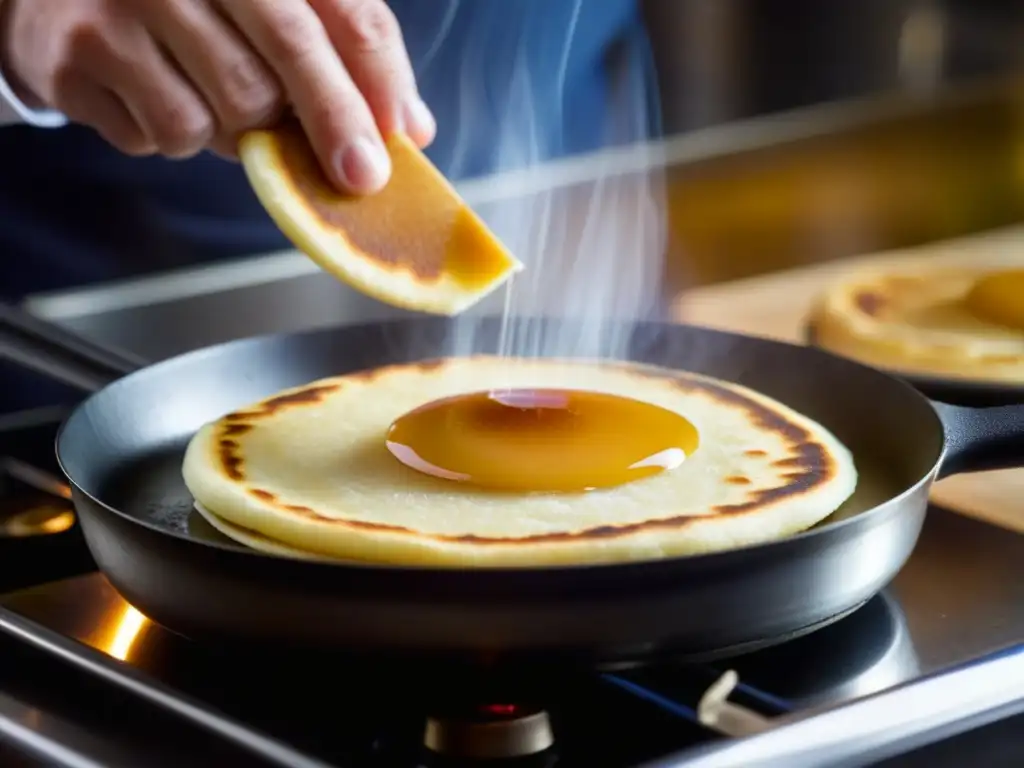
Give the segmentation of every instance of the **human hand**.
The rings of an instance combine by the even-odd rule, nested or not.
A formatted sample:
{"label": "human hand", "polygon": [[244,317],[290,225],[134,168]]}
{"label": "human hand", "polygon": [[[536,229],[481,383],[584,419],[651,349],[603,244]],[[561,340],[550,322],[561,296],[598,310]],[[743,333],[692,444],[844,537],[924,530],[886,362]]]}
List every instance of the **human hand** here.
{"label": "human hand", "polygon": [[119,150],[132,155],[161,154],[182,159],[207,148],[233,156],[239,135],[248,130],[271,125],[289,108],[299,117],[328,177],[342,190],[369,193],[383,186],[391,171],[381,136],[403,131],[422,147],[434,139],[434,119],[420,98],[397,21],[383,0],[0,0],[0,66],[22,95],[66,114],[70,119],[90,126]]}

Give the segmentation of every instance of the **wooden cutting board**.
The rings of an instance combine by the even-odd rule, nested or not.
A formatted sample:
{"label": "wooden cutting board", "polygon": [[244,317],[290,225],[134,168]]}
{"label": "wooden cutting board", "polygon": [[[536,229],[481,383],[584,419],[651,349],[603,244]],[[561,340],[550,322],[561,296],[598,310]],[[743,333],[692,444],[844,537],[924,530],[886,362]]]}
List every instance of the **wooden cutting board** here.
{"label": "wooden cutting board", "polygon": [[[867,263],[882,261],[888,263],[924,258],[939,261],[964,255],[965,251],[980,255],[1011,250],[1024,254],[1024,227],[1017,227],[954,241],[948,241],[904,251],[880,254],[808,267],[697,289],[679,296],[674,307],[674,318],[679,321],[794,342],[801,342],[805,321],[815,296],[831,281],[847,271],[863,267]],[[933,501],[946,507],[1024,533],[1024,469],[981,473],[952,477],[937,483],[932,494]]]}

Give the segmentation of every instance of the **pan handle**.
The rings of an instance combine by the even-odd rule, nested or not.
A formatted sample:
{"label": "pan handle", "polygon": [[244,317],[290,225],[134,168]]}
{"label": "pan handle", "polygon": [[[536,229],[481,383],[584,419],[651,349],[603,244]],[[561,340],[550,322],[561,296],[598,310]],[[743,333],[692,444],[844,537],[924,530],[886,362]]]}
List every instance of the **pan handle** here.
{"label": "pan handle", "polygon": [[39,318],[18,307],[0,302],[0,357],[28,369],[81,390],[94,391],[117,379],[142,367],[145,362],[128,354],[105,348],[45,320]]}
{"label": "pan handle", "polygon": [[1024,405],[1013,405],[983,408],[974,408],[938,403],[932,403],[944,427],[946,446],[945,455],[937,477],[942,478],[955,474],[1010,468],[1024,467]]}

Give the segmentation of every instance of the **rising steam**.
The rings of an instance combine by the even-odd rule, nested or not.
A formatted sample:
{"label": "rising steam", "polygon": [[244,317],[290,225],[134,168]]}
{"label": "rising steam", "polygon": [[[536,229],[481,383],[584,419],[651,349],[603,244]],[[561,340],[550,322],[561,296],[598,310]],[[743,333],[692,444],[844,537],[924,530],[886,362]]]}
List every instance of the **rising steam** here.
{"label": "rising steam", "polygon": [[[580,120],[591,121],[594,116],[574,113],[566,86],[568,64],[583,0],[575,0],[559,31],[562,52],[557,67],[543,71],[527,55],[526,42],[538,34],[552,35],[555,19],[511,19],[503,2],[460,3],[456,0],[446,4],[438,35],[418,64],[429,66],[453,23],[472,23],[458,78],[458,117],[450,166],[442,169],[451,176],[465,176],[483,140],[490,145],[491,161],[499,170],[512,169],[519,189],[535,187],[531,193],[515,194],[478,209],[494,232],[527,265],[506,291],[499,291],[478,308],[456,320],[447,351],[455,356],[483,352],[526,357],[546,355],[600,358],[624,356],[628,339],[623,321],[649,317],[659,304],[665,244],[664,180],[660,172],[612,173],[610,162],[599,158],[585,168],[593,182],[549,184],[553,171],[543,163],[563,153],[564,133]],[[639,34],[624,42],[612,80],[611,106],[605,124],[599,127],[604,146],[632,145],[658,134],[651,107],[657,98],[646,38]],[[497,56],[512,53],[507,82],[482,82],[483,65]],[[485,343],[479,329],[480,315],[503,315],[502,332],[496,346],[491,334]],[[581,321],[556,332],[543,328],[539,320],[546,316],[568,317]],[[551,21],[541,33],[536,25]],[[530,4],[542,13],[544,4]],[[547,130],[549,121],[559,130]],[[464,10],[470,18],[458,18]]]}

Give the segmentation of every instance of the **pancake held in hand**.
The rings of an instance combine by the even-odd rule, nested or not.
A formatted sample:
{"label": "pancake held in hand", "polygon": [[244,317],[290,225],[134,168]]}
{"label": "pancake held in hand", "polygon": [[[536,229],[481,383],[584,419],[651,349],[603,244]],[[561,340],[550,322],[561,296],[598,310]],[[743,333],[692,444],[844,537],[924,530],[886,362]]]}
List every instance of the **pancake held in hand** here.
{"label": "pancake held in hand", "polygon": [[[291,550],[331,557],[384,563],[471,566],[520,566],[628,561],[721,550],[776,539],[806,529],[833,513],[854,491],[857,473],[847,448],[821,426],[774,401],[742,387],[691,374],[614,364],[476,357],[396,366],[319,381],[242,409],[202,428],[187,448],[183,471],[188,488],[220,531],[252,547],[282,555]],[[495,490],[424,474],[399,461],[386,444],[392,422],[426,403],[462,393],[507,391],[511,388],[570,389],[621,395],[697,429],[696,450],[672,468],[611,487],[575,492]],[[619,424],[623,440],[636,440],[637,423]],[[505,450],[502,441],[474,448],[479,452]],[[571,452],[538,444],[537,451],[566,456]],[[602,450],[599,443],[580,444],[579,452]]]}
{"label": "pancake held in hand", "polygon": [[393,175],[383,190],[368,196],[343,196],[331,186],[320,167],[303,132],[293,123],[279,129],[247,133],[239,143],[239,155],[251,184],[261,202],[280,229],[301,250],[324,269],[361,292],[386,303],[408,309],[447,315],[457,314],[489,294],[521,266],[455,192],[452,186],[409,139],[398,134],[388,141]]}
{"label": "pancake held in hand", "polygon": [[912,374],[1008,383],[1024,383],[1024,253],[986,263],[965,254],[963,267],[951,263],[931,264],[924,260],[887,270],[881,268],[858,273],[836,283],[822,296],[811,320],[818,346],[888,370]]}

